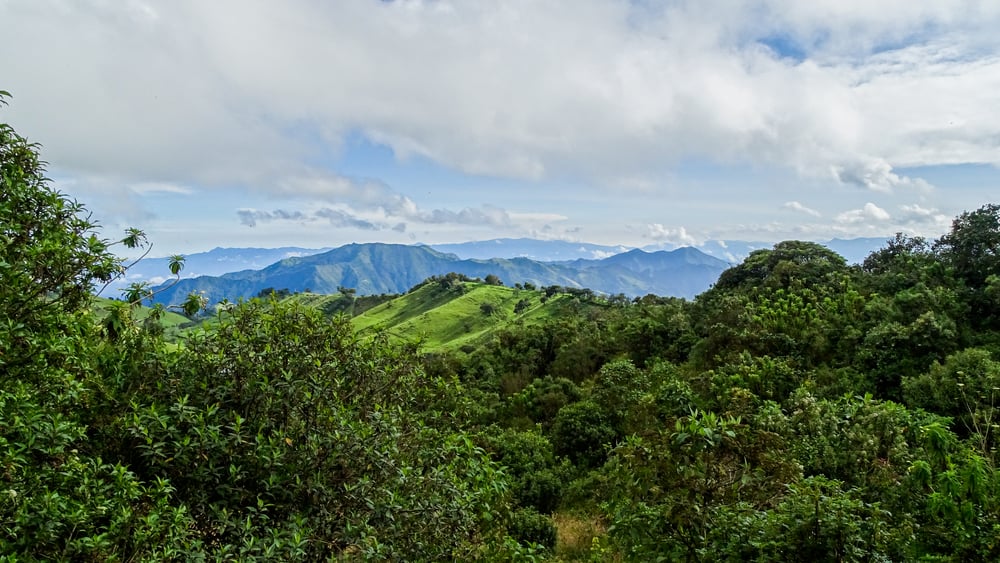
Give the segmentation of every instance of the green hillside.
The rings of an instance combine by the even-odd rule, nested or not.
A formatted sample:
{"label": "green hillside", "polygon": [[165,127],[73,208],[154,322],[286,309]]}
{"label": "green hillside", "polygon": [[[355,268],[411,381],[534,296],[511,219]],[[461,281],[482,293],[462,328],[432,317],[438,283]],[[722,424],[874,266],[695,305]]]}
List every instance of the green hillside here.
{"label": "green hillside", "polygon": [[547,299],[542,291],[526,290],[475,282],[465,282],[448,290],[437,283],[428,283],[409,293],[377,306],[353,319],[354,327],[360,331],[371,329],[385,330],[391,335],[408,342],[419,342],[425,350],[453,350],[476,341],[492,331],[518,321],[532,323],[550,317],[568,295],[557,295]]}
{"label": "green hillside", "polygon": [[344,307],[345,296],[339,293],[329,294],[322,294],[307,292],[297,293],[285,298],[285,301],[315,308],[325,312],[330,312],[334,310],[338,310]]}
{"label": "green hillside", "polygon": [[[163,312],[160,317],[159,322],[164,331],[164,336],[169,340],[173,339],[180,335],[187,326],[192,326],[193,322],[185,316],[175,312],[167,310]],[[142,323],[147,320],[152,312],[151,308],[141,305],[132,309],[132,316],[137,322]],[[116,301],[112,299],[97,297],[94,301],[94,308],[105,315],[109,309]]]}
{"label": "green hillside", "polygon": [[370,295],[362,295],[337,293],[327,294],[302,292],[293,294],[287,297],[287,301],[318,309],[328,315],[333,315],[343,313],[351,316],[355,316],[398,296],[390,294]]}

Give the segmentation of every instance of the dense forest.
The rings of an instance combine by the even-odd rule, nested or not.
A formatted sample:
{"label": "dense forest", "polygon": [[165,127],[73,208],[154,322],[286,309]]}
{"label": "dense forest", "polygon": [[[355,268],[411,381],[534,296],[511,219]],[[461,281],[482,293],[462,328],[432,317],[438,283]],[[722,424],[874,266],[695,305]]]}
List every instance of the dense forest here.
{"label": "dense forest", "polygon": [[[631,299],[518,285],[524,295],[560,299],[559,313],[499,329],[456,348],[409,345],[377,330],[357,331],[349,315],[276,294],[215,308],[210,320],[179,339],[165,339],[160,308],[139,315],[141,292],[99,308],[93,293],[126,269],[116,247],[142,247],[141,230],[108,239],[84,207],[51,188],[37,147],[6,125],[0,125],[0,561],[320,560],[849,561],[994,561],[1000,559],[1000,483],[996,472],[1000,386],[1000,205],[989,205],[956,217],[949,232],[936,241],[898,235],[856,267],[817,243],[790,241],[754,253],[694,300],[653,296]],[[427,282],[441,299],[479,283],[455,275]],[[177,307],[190,316],[202,305],[195,296]]]}

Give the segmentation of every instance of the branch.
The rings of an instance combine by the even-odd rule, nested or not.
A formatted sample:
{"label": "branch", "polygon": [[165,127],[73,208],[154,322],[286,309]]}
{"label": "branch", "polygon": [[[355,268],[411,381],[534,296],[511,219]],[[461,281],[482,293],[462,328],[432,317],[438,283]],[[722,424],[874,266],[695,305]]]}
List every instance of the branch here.
{"label": "branch", "polygon": [[123,266],[121,271],[118,277],[113,278],[104,284],[101,288],[95,295],[99,297],[108,286],[127,272],[127,270],[134,266],[148,255],[152,248],[152,243],[150,243],[144,253],[127,266]]}

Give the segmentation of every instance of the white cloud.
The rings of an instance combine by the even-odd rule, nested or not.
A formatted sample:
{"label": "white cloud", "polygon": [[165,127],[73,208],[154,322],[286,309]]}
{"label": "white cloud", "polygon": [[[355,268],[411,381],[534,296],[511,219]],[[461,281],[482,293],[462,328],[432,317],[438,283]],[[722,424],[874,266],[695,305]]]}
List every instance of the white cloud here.
{"label": "white cloud", "polygon": [[518,221],[543,222],[552,222],[565,221],[569,218],[565,215],[554,213],[531,212],[510,212],[508,214],[511,220]]}
{"label": "white cloud", "polygon": [[[411,238],[455,240],[480,233],[641,244],[643,239],[690,245],[721,229],[739,239],[758,233],[773,237],[881,236],[899,228],[937,236],[955,213],[992,197],[981,181],[957,182],[919,167],[971,163],[1000,166],[1000,35],[1000,3],[985,1],[755,0],[751,2],[631,2],[616,0],[480,3],[441,0],[269,2],[263,0],[76,2],[61,0],[0,0],[0,86],[16,95],[1,117],[40,143],[58,184],[99,212],[103,225],[156,223],[179,244],[201,244],[218,234],[260,244],[293,243],[329,236],[325,244],[359,239],[375,228],[380,240]],[[378,166],[345,166],[347,157],[374,144],[387,146],[401,165],[383,175]],[[242,228],[232,215],[235,206],[246,207],[239,217],[257,229]],[[225,209],[230,225],[209,216],[214,208]]]}
{"label": "white cloud", "polygon": [[948,230],[951,224],[952,218],[935,208],[926,208],[916,204],[899,206],[903,213],[897,218],[901,223],[912,229],[942,233]]}
{"label": "white cloud", "polygon": [[931,185],[922,179],[916,179],[898,175],[893,171],[893,167],[885,160],[878,158],[871,159],[859,159],[843,165],[836,165],[831,167],[833,175],[838,181],[863,187],[875,191],[889,193],[895,188],[916,188],[923,191],[931,190]]}
{"label": "white cloud", "polygon": [[591,259],[600,260],[617,254],[621,252],[619,252],[598,250],[596,249],[590,252]]}
{"label": "white cloud", "polygon": [[648,224],[645,237],[661,243],[668,243],[680,246],[694,246],[698,244],[698,240],[694,236],[690,235],[684,227],[669,228],[659,223]]}
{"label": "white cloud", "polygon": [[890,221],[891,217],[889,213],[883,209],[868,201],[862,208],[846,211],[836,216],[835,221],[842,224],[869,223]]}
{"label": "white cloud", "polygon": [[374,223],[370,221],[360,218],[353,214],[343,210],[328,208],[324,208],[314,212],[315,216],[328,220],[331,225],[338,228],[352,228],[371,231],[384,230],[387,226]]}
{"label": "white cloud", "polygon": [[783,208],[802,213],[815,217],[820,217],[821,213],[811,208],[805,206],[797,201],[790,201],[783,204]]}
{"label": "white cloud", "polygon": [[183,195],[190,195],[194,193],[194,190],[188,187],[166,182],[140,182],[128,186],[132,191],[138,194],[165,193]]}
{"label": "white cloud", "polygon": [[248,208],[241,208],[236,210],[240,223],[249,227],[256,227],[259,223],[290,222],[305,224],[322,220],[337,228],[351,228],[366,231],[376,231],[391,230],[405,233],[408,222],[430,225],[486,226],[512,228],[527,230],[538,223],[565,220],[566,216],[546,213],[510,213],[506,210],[492,205],[484,205],[477,208],[464,208],[457,211],[446,209],[421,209],[410,199],[385,190],[383,199],[369,198],[351,203],[341,203],[334,207],[320,205],[308,210],[295,210],[277,209],[270,211]]}
{"label": "white cloud", "polygon": [[[649,189],[649,172],[686,156],[783,166],[819,177],[831,170],[842,180],[882,191],[911,180],[892,172],[900,166],[963,162],[1000,163],[997,138],[1000,120],[993,93],[1000,89],[1000,57],[995,56],[1000,12],[996,3],[952,0],[917,5],[907,2],[765,0],[742,5],[682,2],[654,6],[608,0],[542,3],[515,0],[501,5],[459,2],[345,0],[335,3],[253,1],[72,3],[49,0],[11,0],[0,5],[0,66],[16,97],[11,115],[45,143],[51,160],[77,173],[112,175],[132,181],[269,186],[300,169],[302,160],[322,155],[316,139],[335,149],[350,130],[392,147],[399,156],[420,155],[467,172],[521,178],[579,175],[614,186],[631,185]],[[789,38],[807,58],[789,58],[760,42],[779,36]]]}

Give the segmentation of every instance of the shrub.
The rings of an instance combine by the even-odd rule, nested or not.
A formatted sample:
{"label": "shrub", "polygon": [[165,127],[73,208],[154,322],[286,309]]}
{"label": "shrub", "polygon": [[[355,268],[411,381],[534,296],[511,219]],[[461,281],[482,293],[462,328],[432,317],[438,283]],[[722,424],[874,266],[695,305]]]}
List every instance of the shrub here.
{"label": "shrub", "polygon": [[522,543],[533,543],[541,545],[551,550],[555,548],[557,534],[556,529],[550,517],[539,513],[531,508],[523,508],[514,511],[511,516],[511,520],[508,529],[509,535]]}

